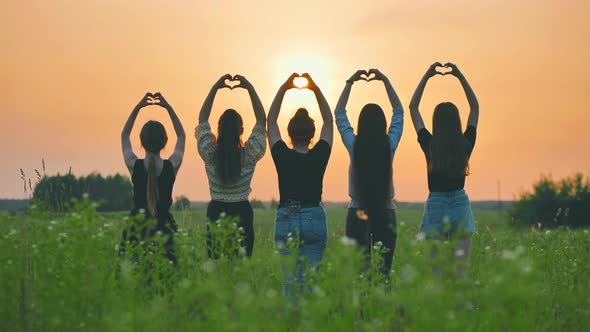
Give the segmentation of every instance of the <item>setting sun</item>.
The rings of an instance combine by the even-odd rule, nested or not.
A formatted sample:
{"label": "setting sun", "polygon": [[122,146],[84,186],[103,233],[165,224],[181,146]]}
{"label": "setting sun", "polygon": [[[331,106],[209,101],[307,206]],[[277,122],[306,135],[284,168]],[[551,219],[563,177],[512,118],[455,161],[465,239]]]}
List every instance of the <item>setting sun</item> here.
{"label": "setting sun", "polygon": [[298,88],[301,89],[307,87],[308,83],[308,81],[306,78],[302,77],[296,77],[293,81],[294,85]]}

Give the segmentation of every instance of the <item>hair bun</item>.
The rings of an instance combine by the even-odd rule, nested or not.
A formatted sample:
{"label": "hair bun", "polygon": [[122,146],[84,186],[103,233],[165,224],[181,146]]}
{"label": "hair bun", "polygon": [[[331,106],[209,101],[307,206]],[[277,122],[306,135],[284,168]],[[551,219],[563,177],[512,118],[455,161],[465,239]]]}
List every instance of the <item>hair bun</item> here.
{"label": "hair bun", "polygon": [[299,118],[303,117],[304,118],[309,118],[309,114],[307,110],[308,109],[303,108],[299,108],[296,113],[295,112],[294,118]]}

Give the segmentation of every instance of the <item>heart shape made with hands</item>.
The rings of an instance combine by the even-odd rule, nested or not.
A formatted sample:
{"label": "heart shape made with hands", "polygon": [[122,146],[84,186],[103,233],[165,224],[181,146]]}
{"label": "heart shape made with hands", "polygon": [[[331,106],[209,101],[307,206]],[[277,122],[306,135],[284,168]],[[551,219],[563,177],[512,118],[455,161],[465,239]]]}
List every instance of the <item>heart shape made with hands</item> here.
{"label": "heart shape made with hands", "polygon": [[298,76],[293,79],[293,85],[298,89],[302,89],[307,88],[309,83],[307,79],[308,78],[306,78],[302,76]]}
{"label": "heart shape made with hands", "polygon": [[228,88],[229,87],[232,91],[235,88],[240,86],[241,85],[241,81],[236,77],[238,76],[235,76],[230,79],[226,79],[224,82]]}
{"label": "heart shape made with hands", "polygon": [[158,97],[153,94],[149,93],[148,97],[147,98],[147,103],[150,104],[159,104],[160,102],[160,101],[159,97]]}
{"label": "heart shape made with hands", "polygon": [[365,73],[360,76],[360,78],[368,82],[370,81],[376,77],[375,73],[370,73],[366,71],[365,72]]}
{"label": "heart shape made with hands", "polygon": [[438,66],[435,68],[436,72],[444,76],[444,75],[452,73],[452,67],[446,66],[442,65],[444,66]]}

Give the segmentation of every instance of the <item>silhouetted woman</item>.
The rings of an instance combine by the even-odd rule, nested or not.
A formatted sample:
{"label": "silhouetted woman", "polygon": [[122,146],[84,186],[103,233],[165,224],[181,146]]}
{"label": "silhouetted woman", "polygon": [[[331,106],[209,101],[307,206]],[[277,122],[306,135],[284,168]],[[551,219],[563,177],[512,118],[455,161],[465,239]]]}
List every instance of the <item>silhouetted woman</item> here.
{"label": "silhouetted woman", "polygon": [[[403,107],[388,78],[375,68],[368,71],[359,70],[347,80],[336,107],[335,113],[336,123],[343,142],[348,152],[351,161],[349,169],[348,191],[351,198],[348,208],[346,223],[346,236],[355,239],[358,245],[365,249],[368,258],[374,246],[381,246],[383,262],[380,271],[387,277],[390,272],[397,238],[395,205],[393,199],[395,194],[393,183],[392,162],[403,131]],[[370,80],[378,80],[384,83],[393,111],[390,125],[388,131],[385,115],[381,107],[375,104],[365,104],[360,113],[358,123],[358,132],[356,136],[347,116],[346,108],[353,83],[364,79],[362,75],[368,76],[374,74]]]}
{"label": "silhouetted woman", "polygon": [[449,74],[458,78],[465,92],[470,107],[470,111],[465,132],[463,132],[459,112],[456,106],[449,102],[440,103],[435,108],[432,121],[433,125],[432,134],[426,129],[419,111],[419,106],[422,95],[427,82],[431,77],[441,73],[437,71],[437,67],[444,67],[438,62],[430,66],[420,82],[411,100],[410,109],[412,120],[418,136],[418,141],[425,155],[427,164],[428,185],[430,193],[425,205],[421,231],[428,239],[446,239],[453,237],[459,240],[459,245],[454,254],[459,258],[467,258],[469,254],[471,234],[475,232],[474,219],[469,199],[464,189],[465,178],[469,173],[469,160],[476,141],[476,131],[479,114],[479,106],[476,96],[465,78],[456,65],[448,63],[443,66],[451,69]]}
{"label": "silhouetted woman", "polygon": [[[132,178],[134,207],[132,215],[145,214],[146,221],[155,218],[155,227],[146,222],[135,223],[129,228],[124,230],[120,248],[120,255],[124,255],[127,243],[135,245],[140,242],[149,247],[144,253],[154,253],[157,249],[149,246],[156,246],[153,236],[157,233],[164,237],[164,252],[169,262],[176,264],[173,242],[173,235],[177,230],[174,218],[169,211],[172,204],[172,192],[177,173],[182,163],[185,149],[185,133],[181,123],[173,109],[160,93],[153,94],[147,93],[137,106],[133,110],[123,129],[121,137],[124,160]],[[141,130],[140,136],[141,144],[145,152],[145,159],[139,159],[133,151],[131,144],[130,137],[137,115],[142,108],[149,105],[159,105],[167,110],[173,124],[177,139],[175,149],[169,159],[162,159],[160,155],[162,149],[166,146],[168,139],[164,126],[160,122],[154,121],[148,121]]]}
{"label": "silhouetted woman", "polygon": [[[207,209],[207,216],[209,220],[207,239],[207,251],[210,258],[219,258],[221,248],[215,244],[210,231],[211,224],[217,221],[223,212],[227,217],[235,217],[239,219],[238,227],[242,227],[244,235],[241,244],[244,248],[247,256],[252,256],[254,241],[253,210],[248,198],[251,191],[250,184],[257,163],[264,155],[266,148],[266,117],[263,106],[252,84],[244,77],[240,75],[232,76],[228,74],[221,77],[212,87],[201,109],[199,117],[199,123],[195,130],[199,154],[204,161],[209,183],[211,199]],[[236,80],[241,82],[233,88],[243,88],[247,90],[250,96],[256,119],[256,123],[247,141],[243,144],[242,135],[244,130],[242,118],[239,113],[232,109],[227,109],[219,118],[217,136],[213,135],[208,121],[217,91],[224,88],[231,88],[224,82],[228,80]]]}
{"label": "silhouetted woman", "polygon": [[[282,255],[290,255],[295,249],[300,255],[295,270],[295,278],[289,273],[285,273],[285,283],[282,289],[285,295],[293,295],[295,284],[299,291],[303,290],[303,259],[313,267],[322,259],[327,243],[327,233],[326,214],[321,204],[323,180],[324,175],[331,151],[333,132],[333,121],[330,108],[321,91],[308,74],[301,75],[308,80],[307,88],[314,93],[318,102],[323,122],[319,141],[311,147],[311,141],[315,133],[315,126],[306,109],[300,108],[290,120],[288,126],[288,134],[294,149],[290,149],[282,139],[277,121],[285,93],[290,89],[295,88],[293,80],[299,75],[293,73],[280,88],[272,103],[268,116],[268,137],[272,155],[278,175],[280,200],[275,222],[275,244]],[[300,244],[295,248],[294,243]]]}

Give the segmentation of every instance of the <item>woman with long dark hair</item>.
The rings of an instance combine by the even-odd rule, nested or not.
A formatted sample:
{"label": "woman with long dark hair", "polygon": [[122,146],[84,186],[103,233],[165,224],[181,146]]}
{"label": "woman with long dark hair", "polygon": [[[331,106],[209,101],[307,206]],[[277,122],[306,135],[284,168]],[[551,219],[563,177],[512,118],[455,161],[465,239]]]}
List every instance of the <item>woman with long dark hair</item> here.
{"label": "woman with long dark hair", "polygon": [[293,81],[299,74],[292,74],[278,91],[272,103],[268,116],[268,138],[279,181],[280,201],[275,222],[275,244],[281,255],[299,254],[295,268],[295,277],[286,271],[283,288],[284,294],[290,296],[296,291],[303,291],[303,283],[304,259],[313,267],[321,261],[327,244],[327,231],[326,214],[321,204],[323,179],[331,151],[333,132],[333,120],[330,108],[320,89],[307,73],[301,76],[307,79],[307,88],[315,94],[323,121],[319,142],[310,147],[315,131],[315,124],[305,108],[300,108],[290,120],[288,126],[288,132],[293,148],[289,148],[282,138],[277,122],[284,96],[288,90],[296,88]]}
{"label": "woman with long dark hair", "polygon": [[[209,220],[207,238],[207,253],[210,258],[219,258],[221,248],[215,244],[209,228],[223,215],[239,219],[238,225],[243,231],[243,238],[240,244],[248,257],[252,255],[254,244],[253,210],[248,198],[251,191],[250,183],[257,163],[264,155],[266,148],[266,115],[262,104],[253,86],[244,76],[238,75],[233,76],[226,74],[219,79],[212,87],[201,109],[199,116],[199,123],[195,130],[199,154],[204,161],[209,183],[211,199],[207,209],[207,216]],[[247,141],[243,144],[242,135],[244,131],[242,118],[238,112],[232,109],[228,109],[219,117],[217,135],[212,134],[209,122],[210,114],[217,91],[224,88],[241,88],[248,91],[254,111],[256,123]],[[231,87],[227,85],[226,81],[239,81],[238,85]]]}
{"label": "woman with long dark hair", "polygon": [[[471,87],[457,66],[451,63],[443,65],[437,62],[431,65],[420,82],[411,100],[410,109],[412,120],[418,136],[418,141],[425,155],[427,164],[428,185],[430,193],[425,205],[421,231],[428,239],[448,239],[452,237],[458,240],[459,244],[455,254],[459,258],[467,258],[469,253],[471,236],[475,231],[474,219],[469,199],[464,189],[465,178],[469,173],[469,161],[476,139],[476,131],[479,115],[479,103]],[[468,101],[470,110],[466,129],[463,133],[459,111],[453,103],[445,102],[438,104],[435,108],[432,122],[433,128],[432,135],[425,127],[419,109],[420,100],[428,80],[435,75],[451,75],[456,77],[462,85]],[[452,69],[448,73],[442,74],[437,70],[438,66]]]}
{"label": "woman with long dark hair", "polygon": [[[134,207],[132,215],[144,214],[145,219],[156,219],[155,227],[145,227],[150,223],[135,224],[124,230],[119,252],[121,256],[125,254],[127,243],[135,245],[141,242],[152,247],[156,242],[151,240],[156,233],[165,237],[164,244],[164,254],[171,263],[176,264],[177,260],[174,252],[173,235],[177,230],[174,218],[169,210],[172,204],[172,192],[177,173],[182,163],[185,149],[185,133],[181,123],[175,112],[162,95],[158,92],[154,94],[147,93],[133,110],[128,119],[121,134],[122,148],[124,159],[132,178]],[[159,121],[148,121],[141,130],[140,135],[141,144],[145,152],[145,159],[139,159],[133,151],[130,139],[130,135],[139,112],[142,108],[149,105],[157,105],[166,109],[173,124],[177,139],[173,154],[167,159],[162,159],[161,154],[162,149],[166,146],[168,139],[164,126]],[[145,253],[154,252],[157,248],[149,248]]]}
{"label": "woman with long dark hair", "polygon": [[[349,154],[350,160],[348,190],[351,200],[348,206],[348,211],[346,221],[346,236],[355,240],[365,251],[368,258],[374,246],[381,246],[383,264],[380,268],[380,272],[387,278],[391,269],[397,236],[396,231],[396,215],[395,210],[392,162],[403,131],[403,107],[395,91],[388,78],[375,68],[367,71],[359,70],[348,79],[339,99],[335,112],[336,123],[343,142]],[[359,115],[357,136],[347,116],[346,107],[353,84],[357,81],[364,79],[363,75],[370,77],[369,81],[375,80],[382,81],[384,85],[393,110],[390,126],[387,131],[385,114],[380,106],[372,103],[364,105]]]}

